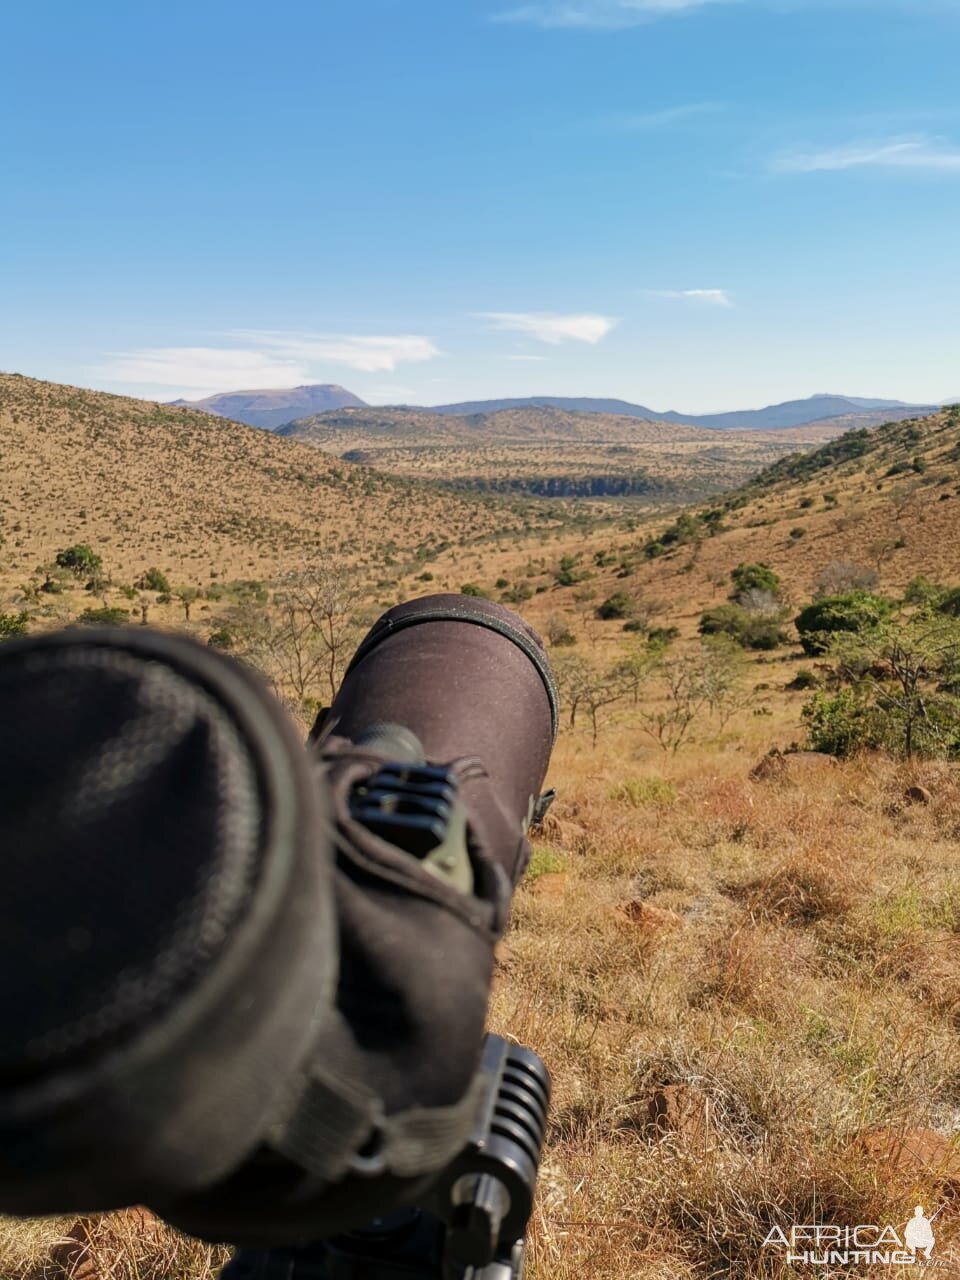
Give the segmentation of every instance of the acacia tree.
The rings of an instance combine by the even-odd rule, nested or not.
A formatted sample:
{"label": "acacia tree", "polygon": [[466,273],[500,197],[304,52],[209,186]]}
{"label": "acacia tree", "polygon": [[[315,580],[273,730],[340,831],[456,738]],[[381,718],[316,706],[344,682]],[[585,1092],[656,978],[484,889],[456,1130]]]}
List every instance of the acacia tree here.
{"label": "acacia tree", "polygon": [[227,617],[227,629],[235,638],[237,653],[262,670],[279,696],[301,711],[323,698],[333,699],[363,622],[358,583],[346,566],[334,561],[319,563],[286,575],[274,593],[270,609],[248,599],[233,609]]}
{"label": "acacia tree", "polygon": [[[909,759],[917,755],[948,757],[960,751],[960,698],[956,695],[960,668],[960,621],[925,605],[912,613],[884,617],[856,632],[836,634],[829,648],[837,679],[853,690],[856,699],[850,704],[859,722],[853,741],[860,746],[884,746]],[[830,699],[820,698],[806,719],[814,723],[817,708],[823,714],[831,713]]]}
{"label": "acacia tree", "polygon": [[748,668],[748,661],[740,646],[727,635],[714,635],[705,638],[698,647],[668,658],[661,654],[648,673],[660,679],[660,695],[656,702],[640,708],[639,714],[643,728],[665,752],[676,754],[689,739],[698,721],[708,714],[716,715],[723,730],[735,711],[743,705],[743,680]]}
{"label": "acacia tree", "polygon": [[605,671],[593,666],[579,654],[561,656],[554,664],[554,673],[562,700],[570,712],[569,727],[575,729],[577,713],[582,709],[589,714],[593,746],[597,743],[600,725],[600,712],[624,697],[630,686],[621,669],[616,667]]}

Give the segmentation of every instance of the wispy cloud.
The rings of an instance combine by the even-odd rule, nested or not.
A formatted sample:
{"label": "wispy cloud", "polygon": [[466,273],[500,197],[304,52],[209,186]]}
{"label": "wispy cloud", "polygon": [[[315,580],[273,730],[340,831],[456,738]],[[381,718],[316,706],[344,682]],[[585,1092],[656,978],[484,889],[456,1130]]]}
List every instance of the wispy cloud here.
{"label": "wispy cloud", "polygon": [[686,12],[717,3],[737,3],[739,0],[543,0],[537,3],[526,4],[494,14],[494,21],[537,25],[544,28],[580,28],[621,29],[642,24],[659,17]]}
{"label": "wispy cloud", "polygon": [[877,142],[861,142],[820,150],[783,152],[772,160],[771,169],[776,172],[807,173],[821,171],[841,171],[859,168],[960,173],[960,149],[942,139],[924,135],[897,137]]}
{"label": "wispy cloud", "polygon": [[548,360],[548,357],[540,355],[509,354],[504,357],[507,360],[517,362],[544,362]]}
{"label": "wispy cloud", "polygon": [[395,370],[399,365],[427,361],[441,353],[429,338],[411,335],[389,336],[346,336],[268,331],[242,331],[225,336],[238,345],[148,348],[110,354],[106,362],[90,372],[104,382],[192,395],[194,399],[219,392],[257,388],[282,388],[330,378],[331,367],[371,373]]}
{"label": "wispy cloud", "polygon": [[606,336],[618,323],[617,319],[592,313],[565,315],[550,313],[479,313],[478,318],[485,320],[493,330],[518,332],[545,343],[556,345],[568,340],[573,340],[596,344]]}
{"label": "wispy cloud", "polygon": [[629,132],[640,132],[655,131],[692,118],[716,113],[724,110],[723,104],[711,102],[696,102],[636,112],[623,112],[602,117],[596,122],[600,126],[614,131]]}
{"label": "wispy cloud", "polygon": [[365,372],[393,371],[401,364],[427,362],[441,353],[431,339],[416,335],[378,336],[335,335],[298,332],[242,330],[228,336],[244,341],[252,342],[255,347],[273,351],[285,358],[305,361],[314,364],[334,364]]}
{"label": "wispy cloud", "polygon": [[646,290],[642,291],[648,296],[684,300],[711,306],[716,306],[726,308],[733,308],[735,304],[728,290],[722,289],[690,289],[686,290]]}

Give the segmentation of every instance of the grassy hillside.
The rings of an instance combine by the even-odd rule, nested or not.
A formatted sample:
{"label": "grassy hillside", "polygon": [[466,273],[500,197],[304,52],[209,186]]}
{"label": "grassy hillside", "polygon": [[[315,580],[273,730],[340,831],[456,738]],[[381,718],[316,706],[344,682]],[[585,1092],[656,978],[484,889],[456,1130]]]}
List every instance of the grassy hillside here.
{"label": "grassy hillside", "polygon": [[[949,585],[960,583],[960,411],[948,411],[778,459],[748,484],[705,507],[623,518],[602,528],[521,529],[443,551],[393,584],[391,597],[466,586],[508,601],[545,634],[564,688],[562,729],[548,780],[560,795],[534,842],[535,854],[500,951],[491,1009],[491,1026],[543,1054],[554,1076],[554,1105],[531,1236],[530,1280],[791,1280],[802,1273],[830,1278],[868,1274],[861,1265],[799,1269],[763,1242],[773,1226],[890,1224],[901,1232],[916,1203],[936,1214],[936,1258],[945,1277],[960,1273],[960,774],[957,763],[895,760],[879,754],[839,762],[820,755],[765,756],[805,739],[801,711],[811,692],[796,686],[797,673],[812,666],[790,637],[773,652],[743,652],[725,703],[701,707],[676,752],[658,745],[655,718],[670,708],[669,672],[643,673],[649,627],[680,632],[665,652],[676,665],[699,654],[696,626],[702,610],[727,599],[735,566],[763,560],[778,574],[791,617],[829,567],[844,563],[876,573],[878,589],[894,596],[919,574]],[[75,1230],[99,1272],[116,1280],[210,1280],[218,1258],[135,1215],[99,1219]],[[17,1280],[63,1277],[64,1264],[43,1264],[68,1223],[0,1224],[0,1275]],[[573,706],[575,662],[597,671],[639,661],[637,684],[598,710],[595,735],[586,702]],[[29,472],[21,458],[17,482],[38,523],[59,521],[64,495],[47,498],[41,468]],[[314,449],[249,433],[275,469],[290,447],[325,475],[351,469]],[[202,464],[185,441],[162,463],[174,495],[172,520],[186,521],[176,479]],[[392,481],[377,476],[358,510],[400,519]],[[625,632],[623,617],[598,618],[598,606],[623,591],[644,627]],[[415,536],[446,533],[448,493],[420,514]],[[77,410],[49,409],[47,435]],[[106,497],[97,518],[111,528]],[[6,556],[16,535],[5,523]]]}
{"label": "grassy hillside", "polygon": [[157,567],[174,582],[205,586],[213,580],[266,579],[332,551],[353,565],[362,580],[379,579],[430,558],[440,546],[461,547],[539,527],[557,527],[578,516],[570,506],[556,503],[528,504],[458,495],[407,479],[388,477],[333,459],[311,446],[201,413],[0,374],[0,609],[14,603],[27,583],[41,581],[57,550],[77,543],[90,544],[102,557],[106,576],[128,584],[149,567]]}

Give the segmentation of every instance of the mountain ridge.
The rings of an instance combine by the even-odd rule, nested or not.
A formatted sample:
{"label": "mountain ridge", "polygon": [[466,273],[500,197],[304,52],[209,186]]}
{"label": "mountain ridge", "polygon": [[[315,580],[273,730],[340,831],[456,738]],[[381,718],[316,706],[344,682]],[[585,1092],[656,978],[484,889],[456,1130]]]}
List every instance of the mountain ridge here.
{"label": "mountain ridge", "polygon": [[897,418],[937,412],[939,406],[931,404],[914,405],[898,402],[825,394],[819,394],[805,399],[786,401],[753,410],[741,410],[712,414],[686,414],[675,411],[658,411],[642,405],[620,400],[542,396],[462,402],[425,408],[423,411],[451,417],[497,412],[507,408],[547,407],[576,412],[611,413],[623,416],[723,430],[769,430],[797,426],[860,413],[886,413]]}

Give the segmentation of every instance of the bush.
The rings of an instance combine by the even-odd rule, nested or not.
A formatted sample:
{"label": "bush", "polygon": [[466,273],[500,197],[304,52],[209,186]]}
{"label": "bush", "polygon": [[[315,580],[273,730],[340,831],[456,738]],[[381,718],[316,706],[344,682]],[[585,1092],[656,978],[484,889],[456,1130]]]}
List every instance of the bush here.
{"label": "bush", "polygon": [[818,599],[860,591],[873,592],[879,581],[879,573],[872,568],[847,561],[833,561],[824,568],[817,577],[814,584],[814,597]]}
{"label": "bush", "polygon": [[647,647],[652,649],[665,648],[678,638],[680,633],[678,628],[674,626],[660,627],[651,629],[647,635]]}
{"label": "bush", "polygon": [[232,649],[236,643],[236,638],[232,631],[226,627],[221,627],[210,634],[207,642],[209,646],[218,649],[225,650]]}
{"label": "bush", "polygon": [[771,567],[763,562],[749,563],[741,562],[730,574],[735,596],[747,591],[756,590],[768,592],[774,596],[778,596],[780,588],[780,578]]}
{"label": "bush", "polygon": [[904,595],[904,603],[910,605],[922,605],[935,602],[944,595],[944,589],[931,581],[926,576],[921,574],[914,577],[907,585]]}
{"label": "bush", "polygon": [[938,612],[953,618],[960,618],[960,587],[946,589],[935,598],[935,606]]}
{"label": "bush", "polygon": [[779,615],[763,615],[752,613],[738,604],[730,603],[707,610],[702,614],[698,629],[701,636],[728,635],[744,648],[760,651],[769,651],[784,643],[785,637]]}
{"label": "bush", "polygon": [[633,598],[626,591],[618,591],[610,596],[597,607],[596,614],[598,618],[606,620],[628,618],[633,611],[635,606]]}
{"label": "bush", "polygon": [[55,561],[58,567],[69,570],[78,578],[98,576],[102,570],[102,558],[94,552],[88,544],[76,544],[58,552]]}
{"label": "bush", "polygon": [[835,743],[832,749],[843,755],[862,747],[880,748],[902,758],[955,759],[960,752],[960,702],[953,687],[955,674],[960,670],[960,623],[925,606],[912,613],[884,617],[858,632],[838,631],[833,637],[829,648],[839,689],[833,696],[818,693],[804,711],[815,744]]}
{"label": "bush", "polygon": [[820,681],[814,672],[807,668],[802,668],[797,671],[794,677],[786,686],[787,690],[794,691],[805,691],[819,687]]}
{"label": "bush", "polygon": [[468,596],[480,598],[489,598],[487,594],[481,587],[474,583],[469,582],[462,585],[460,589],[461,594]]}
{"label": "bush", "polygon": [[0,611],[0,641],[27,634],[28,615],[25,610],[17,614],[8,614]]}
{"label": "bush", "polygon": [[558,569],[554,573],[554,578],[557,585],[565,587],[574,585],[584,580],[587,576],[585,571],[576,567],[576,561],[574,557],[569,555],[565,555],[561,558]]}
{"label": "bush", "polygon": [[890,615],[894,604],[890,601],[865,591],[854,591],[819,599],[801,611],[795,622],[804,651],[809,656],[818,656],[826,652],[832,636],[839,632],[856,633],[875,625]]}
{"label": "bush", "polygon": [[129,611],[118,607],[103,607],[99,608],[89,608],[83,611],[76,620],[76,624],[81,626],[126,625],[129,621]]}
{"label": "bush", "polygon": [[522,582],[502,592],[501,597],[502,601],[509,604],[519,604],[529,599],[534,595],[534,591],[528,582]]}
{"label": "bush", "polygon": [[136,585],[142,590],[149,590],[167,594],[171,592],[171,585],[165,574],[156,567],[151,567],[142,574]]}
{"label": "bush", "polygon": [[802,718],[807,727],[809,749],[841,757],[849,756],[872,744],[868,709],[864,701],[851,688],[843,688],[833,694],[818,691],[802,710]]}

